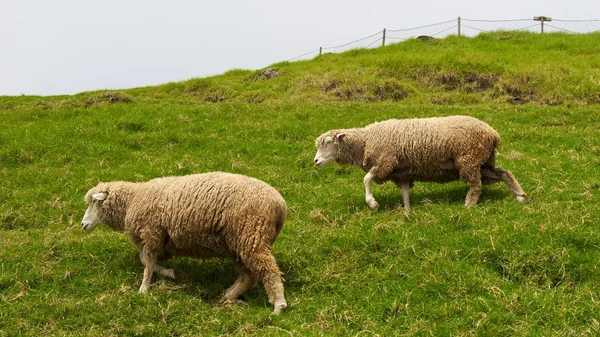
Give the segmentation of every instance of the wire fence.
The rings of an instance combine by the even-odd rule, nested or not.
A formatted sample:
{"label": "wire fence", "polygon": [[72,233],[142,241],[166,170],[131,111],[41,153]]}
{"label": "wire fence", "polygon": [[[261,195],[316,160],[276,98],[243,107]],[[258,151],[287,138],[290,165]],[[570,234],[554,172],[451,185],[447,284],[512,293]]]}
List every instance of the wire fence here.
{"label": "wire fence", "polygon": [[429,25],[405,29],[391,30],[385,29],[363,38],[340,45],[331,47],[321,47],[288,60],[293,61],[313,58],[324,53],[338,53],[354,49],[371,48],[379,47],[413,38],[441,38],[451,35],[455,35],[472,37],[484,32],[497,31],[527,31],[541,33],[562,32],[574,34],[582,34],[600,31],[600,20],[561,20],[543,16],[539,16],[532,19],[494,20],[482,20],[468,19],[459,17],[456,19]]}

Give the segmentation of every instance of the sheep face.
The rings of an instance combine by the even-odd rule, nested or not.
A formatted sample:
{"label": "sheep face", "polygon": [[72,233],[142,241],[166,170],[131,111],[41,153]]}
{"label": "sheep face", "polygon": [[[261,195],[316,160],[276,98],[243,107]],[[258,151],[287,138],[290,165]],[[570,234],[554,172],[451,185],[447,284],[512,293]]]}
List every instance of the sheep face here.
{"label": "sheep face", "polygon": [[99,193],[93,194],[86,199],[89,205],[84,215],[82,222],[82,229],[88,232],[90,232],[96,228],[101,222],[101,218],[100,215],[102,206],[102,202],[107,198],[107,192],[101,192]]}
{"label": "sheep face", "polygon": [[329,135],[325,135],[318,138],[316,143],[317,149],[316,155],[314,159],[314,163],[317,167],[321,167],[332,161],[335,161],[337,158],[337,154],[339,146],[339,141],[346,135],[337,133],[333,136]]}

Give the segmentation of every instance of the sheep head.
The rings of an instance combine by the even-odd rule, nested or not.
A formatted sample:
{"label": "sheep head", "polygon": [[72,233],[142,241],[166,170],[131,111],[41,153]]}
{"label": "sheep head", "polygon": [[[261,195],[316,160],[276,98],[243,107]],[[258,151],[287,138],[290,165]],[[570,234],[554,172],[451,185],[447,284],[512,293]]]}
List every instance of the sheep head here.
{"label": "sheep head", "polygon": [[89,192],[86,196],[86,201],[89,205],[84,215],[82,222],[82,229],[88,232],[92,231],[102,222],[101,219],[100,214],[102,210],[102,203],[108,196],[108,192],[99,192],[93,194]]}
{"label": "sheep head", "polygon": [[336,161],[339,147],[339,143],[340,143],[346,135],[343,133],[333,132],[329,132],[318,137],[316,141],[317,152],[314,159],[314,163],[317,167],[321,167],[332,161]]}

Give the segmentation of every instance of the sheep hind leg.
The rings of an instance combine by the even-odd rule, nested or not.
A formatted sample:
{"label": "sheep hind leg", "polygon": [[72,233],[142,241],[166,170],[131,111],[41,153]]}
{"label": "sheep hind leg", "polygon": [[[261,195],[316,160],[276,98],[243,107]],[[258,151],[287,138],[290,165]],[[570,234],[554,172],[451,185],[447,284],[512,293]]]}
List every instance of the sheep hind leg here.
{"label": "sheep hind leg", "polygon": [[492,184],[500,181],[504,182],[511,191],[515,196],[518,201],[523,202],[528,202],[529,200],[527,196],[514,176],[510,171],[499,168],[490,168],[486,167],[481,170],[482,176],[482,182],[485,184]]}
{"label": "sheep hind leg", "polygon": [[233,285],[226,289],[225,293],[222,299],[221,298],[221,303],[236,303],[238,298],[244,294],[250,289],[256,286],[258,281],[244,265],[240,263],[236,264],[236,269],[239,275]]}
{"label": "sheep hind leg", "polygon": [[477,182],[473,181],[469,183],[470,188],[469,189],[465,202],[465,206],[470,207],[476,205],[480,196],[481,192],[481,181],[477,181]]}
{"label": "sheep hind leg", "polygon": [[406,213],[410,210],[410,199],[409,195],[410,187],[411,183],[408,181],[394,181],[394,182],[401,190],[402,195],[403,199],[403,206]]}
{"label": "sheep hind leg", "polygon": [[490,185],[503,181],[502,176],[502,175],[499,171],[494,168],[488,167],[483,167],[481,170],[481,175],[482,184],[485,185]]}
{"label": "sheep hind leg", "polygon": [[269,302],[274,305],[274,313],[277,314],[281,313],[287,307],[287,303],[284,297],[284,293],[282,273],[277,265],[275,258],[267,247],[263,247],[256,250],[242,261],[245,265],[252,273],[256,277],[261,281],[269,298]]}
{"label": "sheep hind leg", "polygon": [[466,197],[465,206],[470,207],[476,205],[480,196],[481,192],[482,185],[481,172],[479,167],[472,165],[466,164],[462,164],[462,166],[460,162],[455,165],[458,167],[460,179],[466,182],[469,186],[469,190]]}

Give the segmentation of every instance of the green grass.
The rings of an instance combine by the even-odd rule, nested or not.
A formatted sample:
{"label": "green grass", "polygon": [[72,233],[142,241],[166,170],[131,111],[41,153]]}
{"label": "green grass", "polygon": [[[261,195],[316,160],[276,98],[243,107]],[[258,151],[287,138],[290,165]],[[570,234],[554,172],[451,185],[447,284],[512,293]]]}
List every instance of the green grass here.
{"label": "green grass", "polygon": [[[260,79],[260,71],[235,70],[216,77],[121,91],[104,91],[53,97],[0,97],[0,336],[26,335],[121,336],[187,335],[300,336],[327,335],[351,336],[394,335],[571,336],[599,335],[600,247],[600,168],[599,57],[598,34],[575,35],[499,32],[470,39],[453,37],[428,43],[415,40],[378,49],[323,55],[313,60],[272,65],[281,75],[271,80]],[[156,177],[218,170],[240,173],[260,178],[280,190],[289,206],[289,218],[273,250],[286,279],[285,287],[289,310],[275,317],[261,286],[247,294],[248,305],[219,306],[221,292],[234,281],[233,263],[222,260],[173,259],[165,264],[176,269],[177,281],[155,277],[148,295],[137,295],[143,268],[126,236],[102,227],[89,235],[78,228],[86,207],[82,197],[96,182],[118,180],[144,181]],[[477,208],[463,207],[467,186],[459,182],[447,184],[417,183],[411,193],[412,208],[409,217],[402,213],[400,192],[392,183],[373,187],[382,209],[370,212],[364,200],[363,171],[331,164],[320,170],[313,167],[314,139],[328,129],[362,126],[381,119],[467,114],[485,120],[503,136],[496,163],[513,172],[533,202],[519,204],[504,185],[485,187]]]}

